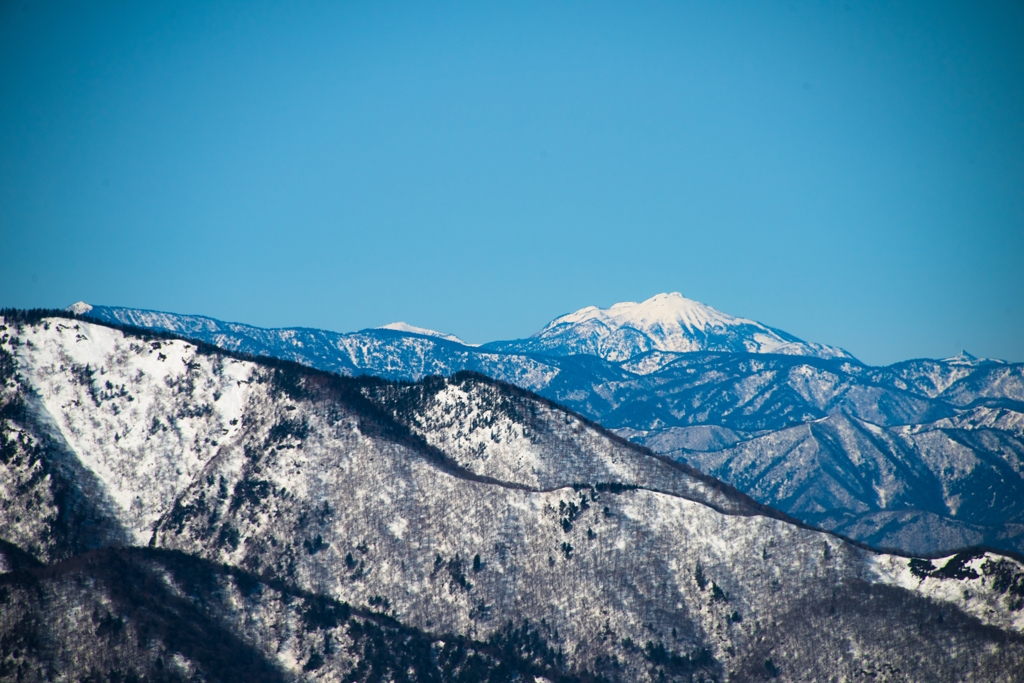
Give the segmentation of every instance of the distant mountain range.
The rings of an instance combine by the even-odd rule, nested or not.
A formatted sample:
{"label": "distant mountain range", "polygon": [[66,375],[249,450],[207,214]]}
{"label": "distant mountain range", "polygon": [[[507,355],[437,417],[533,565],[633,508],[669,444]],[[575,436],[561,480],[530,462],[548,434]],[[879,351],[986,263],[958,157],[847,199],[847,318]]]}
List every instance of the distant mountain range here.
{"label": "distant mountain range", "polygon": [[[511,385],[470,372],[399,383],[368,377],[342,377],[281,360],[246,356],[193,341],[57,314],[0,312],[0,681],[402,682],[589,683],[799,680],[1017,681],[1024,656],[1024,563],[1001,553],[973,550],[936,558],[882,553],[797,522],[688,466],[630,443],[558,404]],[[367,334],[388,349],[408,349],[401,340],[449,341],[389,329]],[[836,412],[814,438],[840,440],[854,420]],[[746,363],[781,360],[833,364],[850,360],[745,354]],[[732,443],[726,427],[716,427],[723,443]],[[856,427],[880,440],[880,429]]]}
{"label": "distant mountain range", "polygon": [[471,370],[534,391],[658,452],[686,462],[799,519],[881,547],[923,554],[981,544],[1024,553],[1024,364],[978,359],[964,353],[946,360],[911,360],[884,367],[866,366],[841,349],[807,342],[757,322],[731,316],[677,294],[661,294],[641,303],[621,303],[606,309],[591,307],[558,318],[530,338],[469,346],[450,336],[401,323],[347,334],[303,328],[267,329],[193,316],[76,303],[72,311],[100,321],[169,332],[244,353],[285,359],[348,376],[364,374],[407,381]]}

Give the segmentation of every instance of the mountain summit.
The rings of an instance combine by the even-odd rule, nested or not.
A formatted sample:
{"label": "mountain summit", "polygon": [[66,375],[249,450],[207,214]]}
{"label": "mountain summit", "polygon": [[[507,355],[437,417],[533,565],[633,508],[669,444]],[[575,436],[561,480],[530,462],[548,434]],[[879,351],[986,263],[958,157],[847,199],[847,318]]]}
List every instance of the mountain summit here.
{"label": "mountain summit", "polygon": [[806,342],[778,329],[771,328],[752,320],[732,316],[675,292],[658,294],[642,302],[621,302],[606,309],[590,306],[557,318],[528,339],[491,344],[486,346],[506,351],[533,352],[557,355],[595,355],[612,362],[623,361],[654,351],[681,353],[699,351],[784,354],[828,358],[853,358],[850,354],[840,348]]}

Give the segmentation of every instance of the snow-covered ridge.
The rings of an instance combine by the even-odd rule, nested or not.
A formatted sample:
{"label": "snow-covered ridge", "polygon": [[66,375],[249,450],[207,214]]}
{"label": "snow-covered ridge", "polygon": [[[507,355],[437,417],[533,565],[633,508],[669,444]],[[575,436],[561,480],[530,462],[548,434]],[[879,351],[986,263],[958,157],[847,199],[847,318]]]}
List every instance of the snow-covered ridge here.
{"label": "snow-covered ridge", "polygon": [[[630,360],[652,352],[683,353],[703,351],[777,354],[831,358],[854,359],[849,353],[836,347],[804,341],[785,332],[748,319],[729,315],[677,293],[662,293],[642,302],[620,302],[606,309],[590,306],[557,318],[528,338],[482,344],[484,350],[512,353],[538,353],[554,356],[589,354],[613,362]],[[226,323],[205,316],[176,314],[145,310],[91,305],[78,301],[66,310],[77,314],[139,327],[164,330],[198,338],[214,335],[276,336],[283,339],[295,336],[301,328],[264,329],[238,323]],[[467,343],[455,335],[398,321],[376,328],[448,341],[471,349],[482,345]],[[347,337],[360,334],[301,329],[305,332],[334,337]]]}
{"label": "snow-covered ridge", "polygon": [[467,346],[476,346],[468,344],[458,337],[454,335],[411,325],[400,321],[394,322],[381,326],[375,329],[393,330],[397,331],[425,336],[435,337]]}

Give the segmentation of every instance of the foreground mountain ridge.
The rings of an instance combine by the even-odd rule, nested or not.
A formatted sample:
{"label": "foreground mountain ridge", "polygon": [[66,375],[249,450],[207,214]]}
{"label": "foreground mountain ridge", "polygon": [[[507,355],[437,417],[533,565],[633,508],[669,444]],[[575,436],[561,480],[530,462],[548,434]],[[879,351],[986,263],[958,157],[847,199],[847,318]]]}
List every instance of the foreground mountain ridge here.
{"label": "foreground mountain ridge", "polygon": [[[600,676],[610,680],[822,680],[866,671],[895,676],[1011,681],[1024,655],[1024,566],[1009,558],[978,551],[930,561],[876,553],[765,513],[744,497],[627,443],[547,401],[478,376],[464,375],[409,385],[333,376],[287,364],[243,358],[177,339],[131,333],[71,318],[5,319],[2,330],[4,491],[0,530],[8,572],[0,576],[6,644],[30,623],[42,642],[63,642],[63,654],[28,644],[3,653],[9,671],[45,666],[74,672],[76,647],[90,647],[96,671],[163,671],[182,679],[227,680],[214,654],[168,635],[177,618],[232,637],[224,643],[253,661],[250,670],[270,680],[367,680],[375,663],[407,661],[387,674],[396,680],[457,680],[471,660],[514,678],[530,671],[547,678]],[[161,591],[174,598],[178,617],[159,609]],[[153,549],[95,555],[95,548],[133,546]],[[402,642],[430,656],[403,660]]]}
{"label": "foreground mountain ridge", "polygon": [[[173,332],[233,350],[286,359],[345,375],[370,374],[401,381],[472,370],[536,392],[570,408],[636,442],[705,470],[765,503],[813,525],[824,526],[876,546],[927,554],[978,544],[1024,553],[1024,364],[978,359],[964,353],[945,360],[918,359],[879,368],[863,365],[842,351],[815,352],[819,345],[810,344],[803,355],[740,351],[667,352],[676,333],[743,329],[749,323],[673,294],[604,309],[590,307],[555,320],[532,338],[471,347],[432,335],[380,329],[344,334],[308,329],[268,330],[206,318],[93,306],[87,314],[101,320]],[[775,330],[783,344],[793,337]],[[645,335],[637,347],[625,343]]]}

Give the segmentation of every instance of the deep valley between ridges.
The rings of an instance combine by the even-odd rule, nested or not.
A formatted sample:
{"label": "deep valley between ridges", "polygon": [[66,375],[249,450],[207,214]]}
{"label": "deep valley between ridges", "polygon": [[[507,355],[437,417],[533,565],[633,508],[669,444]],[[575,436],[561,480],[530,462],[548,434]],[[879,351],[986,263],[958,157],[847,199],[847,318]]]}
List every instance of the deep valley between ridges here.
{"label": "deep valley between ridges", "polygon": [[[821,679],[888,667],[941,678],[954,671],[979,680],[1010,680],[1022,656],[1024,570],[1011,558],[981,552],[914,566],[904,557],[875,553],[834,536],[763,514],[747,499],[618,439],[566,409],[483,377],[464,375],[409,385],[338,377],[285,363],[258,362],[180,340],[134,334],[69,318],[6,320],[2,348],[10,366],[5,376],[4,497],[0,537],[48,564],[106,545],[130,544],[170,550],[351,605],[364,606],[423,633],[449,633],[484,642],[511,624],[543,624],[545,641],[562,652],[565,668],[621,680],[709,678],[734,681],[774,675],[790,680]],[[356,670],[357,661],[316,648],[321,666],[307,667],[314,653],[308,646],[300,658],[241,616],[220,609],[219,623],[287,676],[328,679]]]}

